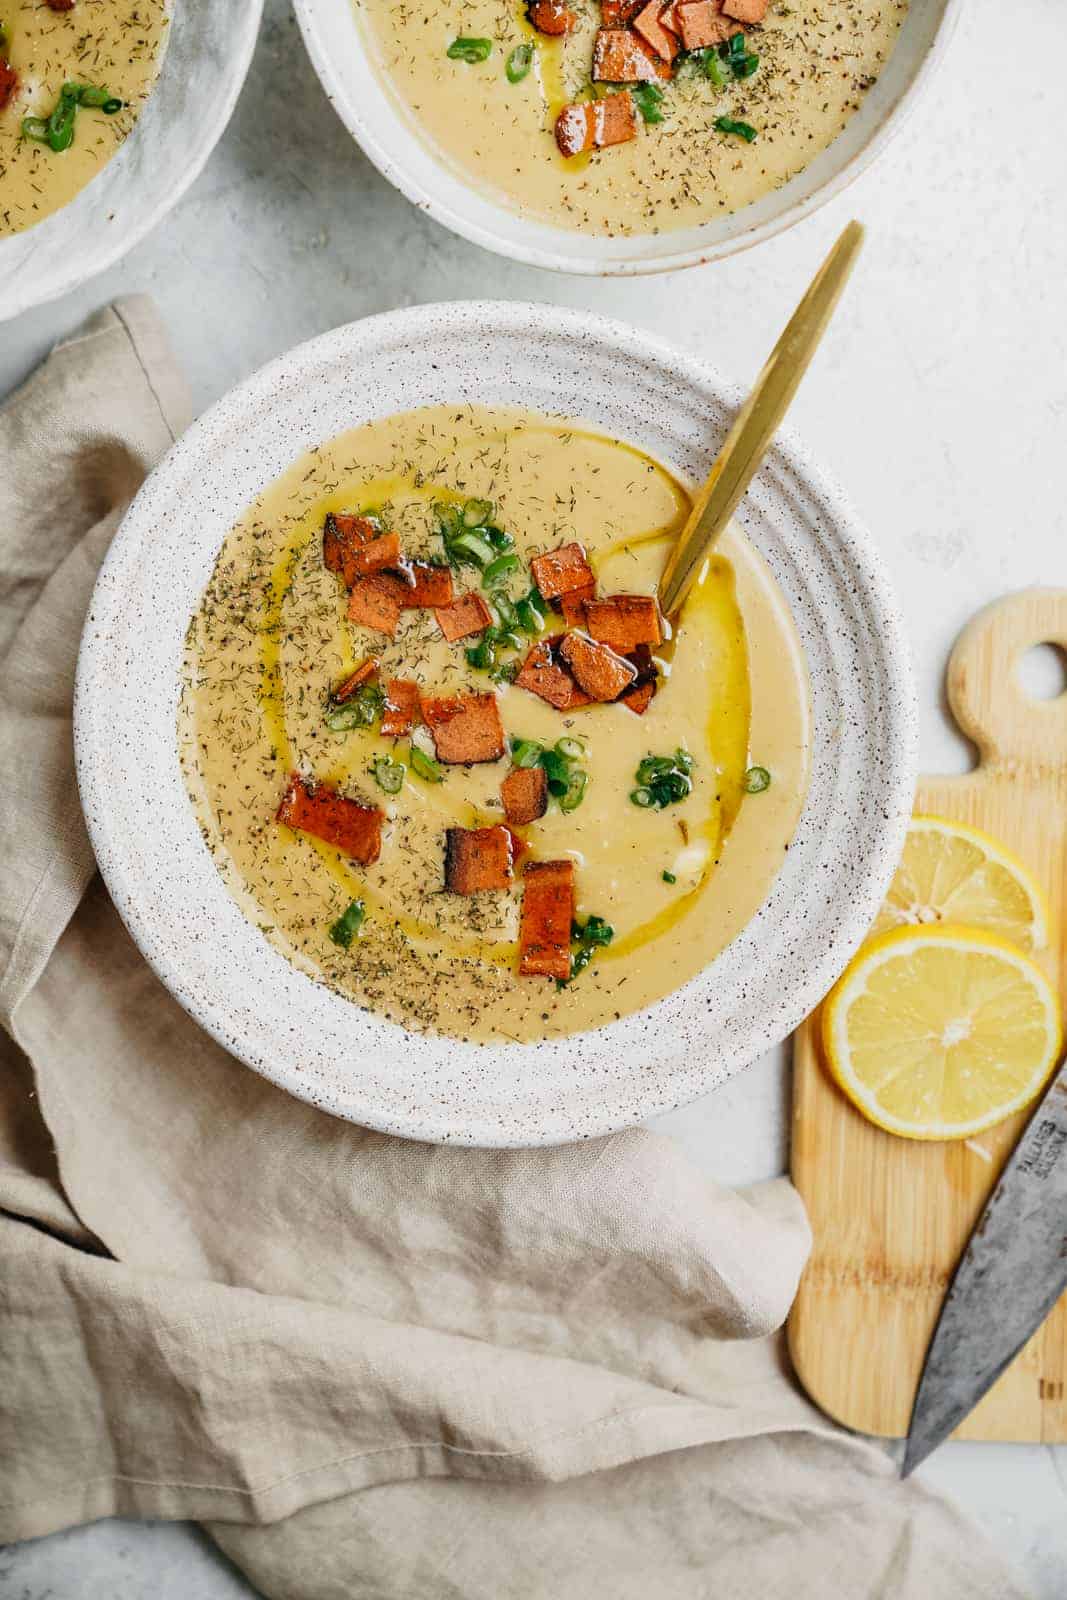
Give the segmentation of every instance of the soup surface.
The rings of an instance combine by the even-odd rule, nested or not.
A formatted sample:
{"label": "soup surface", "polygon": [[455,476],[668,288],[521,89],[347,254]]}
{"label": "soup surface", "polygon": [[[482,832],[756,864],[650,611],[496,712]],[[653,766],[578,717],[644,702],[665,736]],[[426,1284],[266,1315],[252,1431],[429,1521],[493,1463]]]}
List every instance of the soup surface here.
{"label": "soup surface", "polygon": [[[594,235],[628,235],[688,227],[743,207],[795,176],[840,133],[889,57],[907,11],[907,0],[799,0],[771,4],[761,23],[742,34],[739,55],[725,44],[702,51],[682,50],[677,35],[658,33],[675,59],[646,67],[642,36],[628,50],[638,65],[594,64],[595,41],[604,21],[637,14],[625,0],[566,0],[573,30],[555,39],[536,32],[518,0],[435,0],[418,7],[405,0],[355,0],[358,18],[375,63],[426,139],[452,167],[514,209],[554,224]],[[563,107],[612,90],[611,81],[592,83],[593,72],[666,71],[674,76],[626,85],[611,103],[624,125],[602,136],[625,141],[566,157],[553,134]],[[484,60],[449,59],[456,40],[492,45]],[[533,51],[531,69],[516,83],[508,80],[527,58],[515,49]],[[541,0],[558,11],[564,0]]]}
{"label": "soup surface", "polygon": [[[513,677],[545,639],[581,634],[586,650],[599,623],[573,627],[530,588],[542,552],[585,547],[601,596],[648,597],[690,502],[669,471],[635,450],[578,424],[512,410],[434,407],[394,416],[343,435],[294,463],[229,533],[189,633],[178,729],[183,769],[204,838],[227,885],[265,937],[306,973],[375,1012],[410,1027],[479,1040],[533,1040],[595,1027],[653,1002],[691,978],[746,924],[765,898],[797,821],[808,771],[808,693],[802,654],[784,603],[760,558],[732,531],[692,592],[674,636],[643,656],[656,688],[642,715],[621,701],[560,709]],[[327,516],[369,511],[414,563],[443,559],[442,516],[454,566],[413,569],[454,586],[460,609],[405,608],[393,637],[346,619],[345,583],[323,560]],[[398,680],[417,684],[423,711],[475,694],[507,731],[502,754],[454,764],[439,725],[390,739],[381,732]],[[277,816],[295,772],[311,794],[343,797],[381,815],[380,854],[368,864]],[[519,972],[532,898],[530,873],[547,861],[574,878],[573,928],[564,930],[564,981]],[[542,785],[543,815],[505,830],[501,783],[518,769],[521,787]],[[493,627],[449,642],[467,608],[483,611],[488,595]],[[504,886],[469,893],[479,871],[504,867]],[[369,659],[360,689],[346,700],[339,689]],[[621,678],[635,670],[610,649],[604,659]],[[650,755],[665,765],[638,775]]]}
{"label": "soup surface", "polygon": [[[78,0],[57,10],[46,0],[10,0],[0,15],[5,42],[0,43],[0,237],[19,232],[41,221],[71,201],[104,166],[130,132],[158,74],[169,25],[170,0]],[[63,106],[65,85],[81,88],[80,104]],[[23,126],[27,119],[39,137],[28,136]]]}

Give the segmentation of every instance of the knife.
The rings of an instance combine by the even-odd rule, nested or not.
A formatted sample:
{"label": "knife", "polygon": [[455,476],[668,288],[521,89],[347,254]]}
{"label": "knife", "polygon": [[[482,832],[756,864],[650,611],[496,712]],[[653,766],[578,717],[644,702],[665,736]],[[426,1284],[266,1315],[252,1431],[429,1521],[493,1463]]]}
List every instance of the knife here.
{"label": "knife", "polygon": [[912,1412],[902,1472],[906,1478],[971,1411],[1050,1312],[1067,1284],[1067,1061],[1060,1068],[1004,1168],[990,1200],[976,1226],[954,1276],[930,1344]]}

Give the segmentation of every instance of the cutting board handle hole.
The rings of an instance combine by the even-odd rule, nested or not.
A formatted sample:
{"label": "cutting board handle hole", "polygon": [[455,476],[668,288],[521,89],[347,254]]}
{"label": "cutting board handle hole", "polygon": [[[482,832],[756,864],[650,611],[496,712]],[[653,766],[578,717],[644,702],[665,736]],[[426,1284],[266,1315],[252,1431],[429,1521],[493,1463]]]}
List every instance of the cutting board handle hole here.
{"label": "cutting board handle hole", "polygon": [[1024,691],[1032,700],[1046,701],[1057,699],[1067,691],[1067,650],[1057,643],[1044,642],[1034,646],[1022,655],[1017,668],[1020,683]]}

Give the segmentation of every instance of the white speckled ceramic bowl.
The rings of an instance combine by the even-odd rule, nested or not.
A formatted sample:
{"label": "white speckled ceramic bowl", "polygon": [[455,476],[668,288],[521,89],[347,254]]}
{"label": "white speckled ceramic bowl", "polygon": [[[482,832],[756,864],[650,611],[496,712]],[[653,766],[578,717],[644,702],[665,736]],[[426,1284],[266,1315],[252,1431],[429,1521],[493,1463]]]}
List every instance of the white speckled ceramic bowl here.
{"label": "white speckled ceramic bowl", "polygon": [[488,249],[540,267],[593,275],[630,275],[675,269],[717,260],[754,245],[803,219],[846,187],[885,147],[925,88],[962,9],[962,0],[914,0],[889,63],[841,135],[796,178],[749,207],[695,227],[627,238],[595,237],[543,223],[503,203],[444,160],[423,138],[414,119],[384,81],[368,55],[351,0],[294,0],[296,14],[311,58],[329,99],[349,130],[378,169],[415,204],[453,231]]}
{"label": "white speckled ceramic bowl", "polygon": [[0,240],[0,323],[69,291],[114,264],[156,226],[198,176],[229,120],[249,67],[262,15],[263,0],[172,0],[171,32],[160,76],[128,140],[95,179],[68,205],[32,229]]}
{"label": "white speckled ceramic bowl", "polygon": [[415,1139],[503,1146],[560,1142],[613,1130],[690,1100],[722,1082],[792,1030],[834,981],[869,925],[892,874],[909,817],[914,781],[914,706],[907,645],[880,563],[848,507],[791,442],[776,445],[742,506],[739,524],[770,565],[791,608],[807,658],[813,697],[813,775],[797,833],[767,902],[746,929],[700,976],[652,1008],[599,1030],[557,1042],[489,1047],[413,1034],[369,1014],[301,974],[247,922],[218,875],[198,829],[179,768],[175,727],[183,638],[225,535],[253,498],[302,452],[369,419],[441,401],[511,404],[570,414],[638,445],[693,484],[705,475],[738,399],[708,368],[623,325],[557,307],[471,302],[409,308],[338,329],[273,362],[217,404],[178,442],[142,488],[115,539],[96,586],[82,643],[75,701],[76,764],[89,831],[110,892],[143,953],[179,1000],[227,1048],[278,1085],[338,1116]]}

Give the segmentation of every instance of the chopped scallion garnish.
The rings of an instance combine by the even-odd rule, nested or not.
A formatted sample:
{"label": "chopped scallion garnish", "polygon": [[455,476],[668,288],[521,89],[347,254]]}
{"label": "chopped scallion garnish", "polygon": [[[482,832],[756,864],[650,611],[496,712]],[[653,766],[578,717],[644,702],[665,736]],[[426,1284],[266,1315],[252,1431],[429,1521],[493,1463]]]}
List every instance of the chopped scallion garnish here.
{"label": "chopped scallion garnish", "polygon": [[632,91],[634,101],[645,124],[657,124],[665,120],[662,108],[663,90],[653,83],[645,83]]}
{"label": "chopped scallion garnish", "polygon": [[584,924],[577,921],[573,922],[571,931],[572,943],[576,948],[572,950],[570,978],[566,980],[557,980],[557,987],[562,988],[589,965],[597,949],[605,947],[611,943],[614,937],[614,928],[599,916],[590,915]]}
{"label": "chopped scallion garnish", "polygon": [[751,144],[757,138],[757,131],[748,123],[725,116],[721,116],[715,119],[715,128],[722,133],[736,135]]}
{"label": "chopped scallion garnish", "polygon": [[371,770],[376,782],[386,793],[397,794],[402,789],[406,772],[404,765],[387,757],[380,757],[374,761]]}
{"label": "chopped scallion garnish", "polygon": [[511,742],[511,759],[515,766],[521,768],[529,768],[538,765],[544,748],[540,743],[530,740],[518,739]]}
{"label": "chopped scallion garnish", "polygon": [[505,70],[508,81],[513,84],[521,82],[528,74],[532,66],[534,54],[533,44],[525,43],[516,46],[508,56],[505,66]]}
{"label": "chopped scallion garnish", "polygon": [[328,933],[331,940],[341,948],[348,949],[359,933],[365,914],[365,907],[363,901],[353,900],[339,918],[330,926]]}
{"label": "chopped scallion garnish", "polygon": [[635,775],[637,786],[630,794],[631,802],[640,807],[661,809],[669,804],[684,800],[692,790],[691,774],[693,762],[688,752],[678,748],[672,757],[648,756],[640,763]]}
{"label": "chopped scallion garnish", "polygon": [[352,697],[339,705],[332,705],[327,708],[325,719],[327,727],[333,732],[347,732],[359,727],[371,727],[384,707],[384,693],[378,685],[371,683],[362,684]]}
{"label": "chopped scallion garnish", "polygon": [[667,870],[663,870],[661,874],[662,881],[667,884],[674,885],[677,883],[677,878],[675,874]]}
{"label": "chopped scallion garnish", "polygon": [[411,770],[426,781],[437,783],[444,781],[444,773],[438,762],[427,754],[417,746],[413,744],[410,749],[410,762]]}
{"label": "chopped scallion garnish", "polygon": [[457,37],[448,48],[446,53],[449,59],[462,61],[472,65],[484,62],[492,52],[492,40],[484,38]]}
{"label": "chopped scallion garnish", "polygon": [[67,81],[62,87],[58,101],[48,118],[25,117],[21,124],[23,138],[46,144],[55,152],[60,154],[73,144],[76,115],[79,105],[101,110],[109,116],[123,109],[124,102],[109,90],[100,86]]}
{"label": "chopped scallion garnish", "polygon": [[519,557],[511,551],[492,558],[483,573],[483,587],[489,589],[520,567],[521,563]]}
{"label": "chopped scallion garnish", "polygon": [[743,788],[747,794],[756,794],[766,791],[771,785],[771,773],[763,766],[753,765],[746,770],[743,780]]}

